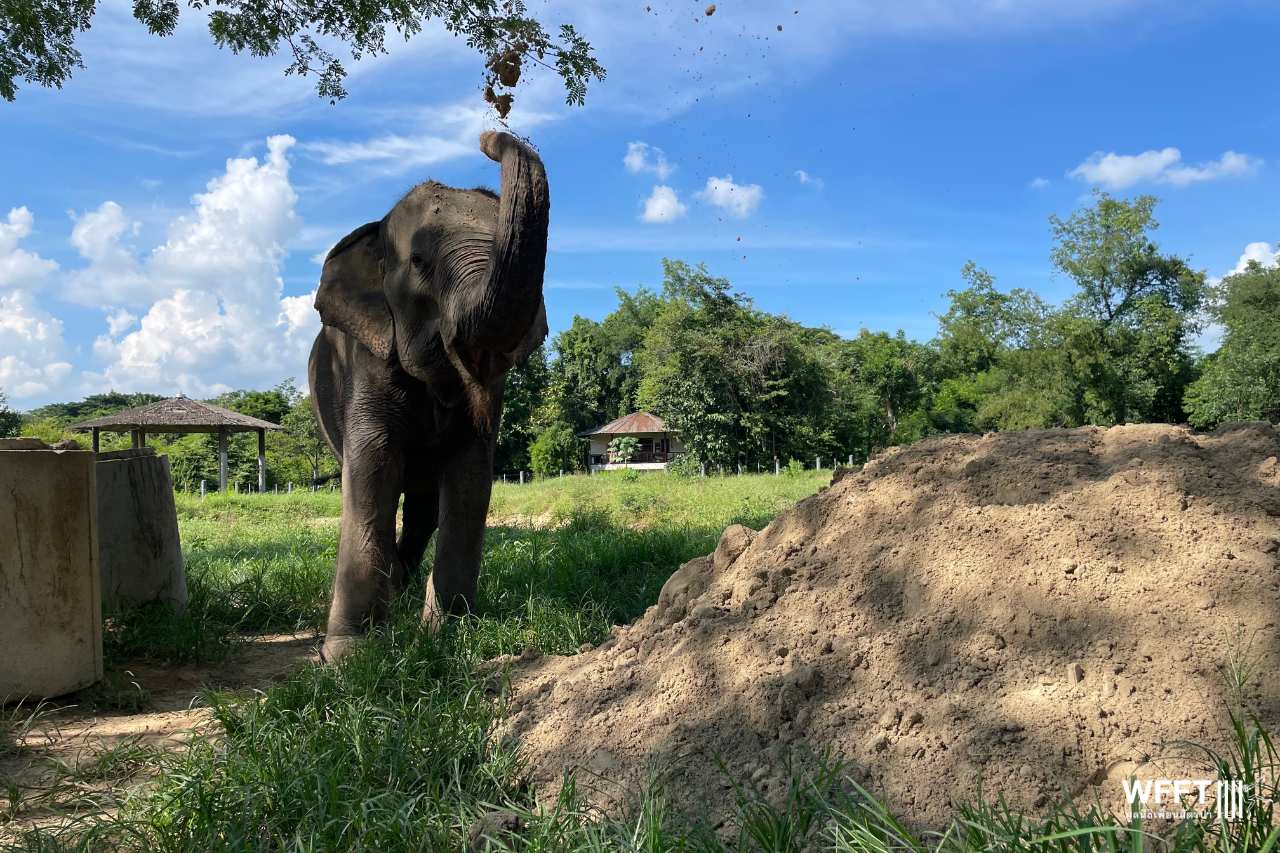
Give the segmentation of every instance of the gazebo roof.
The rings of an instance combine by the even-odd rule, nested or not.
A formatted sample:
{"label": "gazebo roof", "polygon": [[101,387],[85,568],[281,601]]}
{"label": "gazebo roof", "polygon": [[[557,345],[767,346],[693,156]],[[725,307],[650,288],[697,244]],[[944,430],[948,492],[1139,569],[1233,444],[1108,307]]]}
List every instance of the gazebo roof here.
{"label": "gazebo roof", "polygon": [[155,402],[73,425],[72,429],[76,431],[102,430],[120,432],[142,429],[150,431],[179,433],[190,432],[241,432],[281,429],[279,425],[210,404],[181,396]]}
{"label": "gazebo roof", "polygon": [[626,415],[595,429],[579,433],[580,437],[596,435],[619,435],[653,433],[665,433],[670,431],[662,419],[648,412],[640,411]]}

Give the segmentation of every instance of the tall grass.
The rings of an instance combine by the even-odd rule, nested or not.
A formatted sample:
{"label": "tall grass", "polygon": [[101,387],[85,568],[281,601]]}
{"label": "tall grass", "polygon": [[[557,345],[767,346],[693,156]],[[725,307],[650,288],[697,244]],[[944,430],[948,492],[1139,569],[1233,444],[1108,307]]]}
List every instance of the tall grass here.
{"label": "tall grass", "polygon": [[[605,477],[497,488],[495,517],[550,514],[558,523],[539,527],[495,526],[487,539],[479,612],[429,636],[416,626],[422,583],[401,601],[391,625],[335,668],[308,667],[261,695],[210,698],[224,735],[160,757],[156,781],[124,798],[116,811],[17,836],[16,849],[143,849],[151,851],[280,850],[448,851],[466,849],[541,851],[803,851],[1011,851],[1264,850],[1277,839],[1270,808],[1259,807],[1235,826],[1192,820],[1155,836],[1148,828],[1063,804],[1034,819],[1014,813],[998,801],[961,805],[945,833],[916,833],[849,777],[836,756],[798,762],[782,801],[767,798],[746,780],[729,779],[737,802],[729,821],[715,828],[679,818],[680,780],[656,776],[620,812],[605,816],[588,806],[570,778],[556,803],[535,805],[516,745],[493,736],[504,709],[503,685],[479,665],[494,656],[524,652],[567,653],[604,638],[612,624],[639,616],[680,561],[709,551],[729,520],[760,526],[776,511],[820,484],[816,477],[677,481],[656,476],[635,481]],[[168,659],[229,651],[234,632],[320,624],[337,535],[335,495],[181,498],[181,523],[189,561],[193,608],[161,631],[139,613],[120,615],[113,648],[116,654],[137,653]],[[1274,793],[1275,749],[1258,727],[1238,723],[1232,753],[1206,758],[1219,773],[1254,780],[1262,792]]]}

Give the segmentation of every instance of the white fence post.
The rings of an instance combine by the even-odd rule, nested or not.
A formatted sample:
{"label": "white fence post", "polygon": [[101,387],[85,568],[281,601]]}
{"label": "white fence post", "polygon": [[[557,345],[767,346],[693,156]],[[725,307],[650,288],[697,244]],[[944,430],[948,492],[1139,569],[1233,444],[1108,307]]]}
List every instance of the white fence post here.
{"label": "white fence post", "polygon": [[202,479],[200,483],[199,493],[202,500],[205,498],[206,490],[206,482]]}
{"label": "white fence post", "polygon": [[775,456],[774,462],[775,476],[780,474],[780,462],[779,458]]}

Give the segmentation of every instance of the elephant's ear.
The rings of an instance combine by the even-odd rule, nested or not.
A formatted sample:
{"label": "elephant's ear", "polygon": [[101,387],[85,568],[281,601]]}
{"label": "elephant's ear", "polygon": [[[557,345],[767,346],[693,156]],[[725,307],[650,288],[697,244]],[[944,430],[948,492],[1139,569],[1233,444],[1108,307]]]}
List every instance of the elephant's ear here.
{"label": "elephant's ear", "polygon": [[359,227],[336,244],[326,257],[315,303],[323,324],[334,327],[354,337],[381,359],[389,359],[393,349],[394,336],[391,313],[383,291],[383,254],[381,222],[372,222]]}
{"label": "elephant's ear", "polygon": [[522,364],[537,347],[543,343],[549,331],[546,314],[545,302],[541,302],[533,324],[515,351],[513,363],[517,365]]}

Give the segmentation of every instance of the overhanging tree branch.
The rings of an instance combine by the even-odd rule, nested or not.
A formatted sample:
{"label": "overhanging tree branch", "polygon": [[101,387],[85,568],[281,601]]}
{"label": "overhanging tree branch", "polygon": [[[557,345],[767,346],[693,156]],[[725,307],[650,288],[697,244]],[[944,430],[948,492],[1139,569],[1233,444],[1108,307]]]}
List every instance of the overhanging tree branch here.
{"label": "overhanging tree branch", "polygon": [[[582,105],[590,82],[604,79],[605,71],[595,57],[588,41],[569,23],[562,23],[551,33],[527,9],[523,0],[187,0],[187,8],[207,13],[209,33],[217,46],[265,58],[286,50],[291,60],[284,73],[315,77],[317,94],[334,102],[346,96],[346,68],[328,44],[343,44],[353,60],[389,53],[385,36],[392,31],[407,41],[421,31],[424,25],[435,20],[485,58],[484,97],[505,118],[526,62],[556,71],[564,83],[567,104]],[[89,29],[99,0],[0,0],[0,95],[11,102],[16,96],[18,80],[59,89],[84,62],[75,45],[76,35]],[[154,36],[173,34],[182,11],[178,0],[133,0],[133,14]]]}

